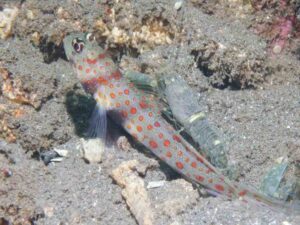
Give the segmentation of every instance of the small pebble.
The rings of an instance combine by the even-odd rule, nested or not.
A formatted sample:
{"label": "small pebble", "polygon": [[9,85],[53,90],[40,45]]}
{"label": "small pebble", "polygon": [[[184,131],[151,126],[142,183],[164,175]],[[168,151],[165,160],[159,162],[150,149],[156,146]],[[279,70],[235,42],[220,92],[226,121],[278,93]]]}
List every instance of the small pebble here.
{"label": "small pebble", "polygon": [[176,10],[180,10],[182,6],[183,2],[183,0],[181,0],[177,1],[174,5],[174,9]]}
{"label": "small pebble", "polygon": [[286,158],[282,157],[280,157],[275,160],[275,161],[277,164],[281,164],[284,160]]}
{"label": "small pebble", "polygon": [[287,221],[284,221],[283,220],[282,225],[293,225],[291,223]]}
{"label": "small pebble", "polygon": [[275,45],[273,48],[273,53],[278,54],[282,51],[282,47],[279,45]]}
{"label": "small pebble", "polygon": [[11,170],[7,168],[2,169],[2,172],[5,178],[11,177],[13,174]]}
{"label": "small pebble", "polygon": [[165,185],[165,180],[160,180],[162,181],[152,181],[148,183],[147,188],[147,189],[151,189],[161,187]]}
{"label": "small pebble", "polygon": [[56,157],[58,158],[54,158],[49,161],[53,162],[61,162],[63,159],[63,157]]}
{"label": "small pebble", "polygon": [[59,156],[63,157],[67,157],[68,153],[68,150],[62,149],[54,149],[54,150]]}
{"label": "small pebble", "polygon": [[104,151],[105,146],[101,139],[91,139],[87,140],[81,139],[81,141],[83,148],[83,157],[87,162],[92,163],[97,163],[102,161],[102,158]]}
{"label": "small pebble", "polygon": [[59,157],[59,155],[56,151],[50,150],[51,151],[42,152],[40,155],[41,160],[46,164],[44,165],[48,165],[52,160],[53,159]]}
{"label": "small pebble", "polygon": [[54,214],[54,208],[53,207],[49,207],[47,206],[43,208],[44,213],[46,217],[51,218]]}

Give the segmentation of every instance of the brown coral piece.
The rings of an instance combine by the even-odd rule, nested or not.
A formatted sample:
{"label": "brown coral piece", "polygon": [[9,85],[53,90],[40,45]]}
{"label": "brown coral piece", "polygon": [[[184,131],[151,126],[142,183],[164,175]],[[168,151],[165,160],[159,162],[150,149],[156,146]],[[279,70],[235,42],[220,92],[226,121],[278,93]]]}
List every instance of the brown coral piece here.
{"label": "brown coral piece", "polygon": [[6,39],[12,35],[12,29],[13,25],[18,13],[19,9],[15,7],[13,8],[8,8],[2,9],[4,10],[0,12],[0,38],[2,39]]}
{"label": "brown coral piece", "polygon": [[0,139],[3,139],[10,143],[12,143],[16,141],[16,136],[13,131],[14,127],[11,127],[13,126],[9,124],[9,117],[19,118],[24,115],[25,112],[23,108],[22,107],[18,108],[9,108],[5,105],[4,104],[0,104]]}
{"label": "brown coral piece", "polygon": [[154,217],[153,212],[151,209],[151,203],[147,191],[146,191],[144,182],[135,172],[139,166],[143,166],[136,160],[132,160],[130,161],[124,162],[112,171],[112,177],[115,181],[122,189],[122,195],[126,201],[126,203],[138,222],[138,224],[149,225],[153,224]]}
{"label": "brown coral piece", "polygon": [[3,120],[0,120],[0,138],[4,139],[5,140],[10,143],[12,143],[16,141],[16,137],[13,133],[12,129],[8,126],[7,122],[4,118]]}
{"label": "brown coral piece", "polygon": [[37,101],[37,95],[35,94],[27,93],[27,92],[23,90],[21,80],[17,79],[13,79],[12,75],[11,74],[8,70],[4,68],[0,68],[0,74],[3,80],[2,89],[2,95],[12,101],[22,104],[27,104],[33,106],[34,108],[38,108],[39,104]]}
{"label": "brown coral piece", "polygon": [[167,22],[161,18],[147,18],[140,24],[135,26],[135,28],[131,31],[123,28],[117,24],[114,24],[111,26],[105,21],[101,19],[97,20],[94,25],[95,33],[101,37],[105,37],[108,43],[112,44],[123,45],[129,46],[138,49],[141,53],[145,50],[153,48],[155,46],[167,44],[171,44],[174,38],[175,32]]}

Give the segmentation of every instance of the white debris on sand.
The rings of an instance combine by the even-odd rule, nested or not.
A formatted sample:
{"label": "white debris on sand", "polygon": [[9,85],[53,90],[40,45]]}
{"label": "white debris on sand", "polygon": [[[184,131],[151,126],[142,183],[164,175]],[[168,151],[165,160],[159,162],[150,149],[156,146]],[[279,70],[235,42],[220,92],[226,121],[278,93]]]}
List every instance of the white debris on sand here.
{"label": "white debris on sand", "polygon": [[84,140],[86,139],[81,139],[83,155],[83,157],[87,162],[92,163],[98,163],[102,161],[105,145],[105,143],[100,139],[92,139]]}
{"label": "white debris on sand", "polygon": [[122,195],[126,201],[126,203],[134,216],[138,222],[138,224],[146,225],[150,225],[154,224],[153,221],[153,213],[151,209],[151,205],[149,197],[147,192],[145,188],[144,180],[135,172],[140,163],[136,160],[132,160],[123,163],[117,168],[112,171],[112,177],[121,188],[123,188]]}

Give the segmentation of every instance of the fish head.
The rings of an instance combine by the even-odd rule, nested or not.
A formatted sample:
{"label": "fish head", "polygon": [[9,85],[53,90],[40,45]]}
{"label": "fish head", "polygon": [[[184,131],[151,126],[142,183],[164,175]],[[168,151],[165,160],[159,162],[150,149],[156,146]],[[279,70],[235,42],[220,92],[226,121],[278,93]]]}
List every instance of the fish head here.
{"label": "fish head", "polygon": [[[100,75],[90,72],[95,69],[96,63],[98,64],[98,54],[104,54],[104,50],[99,46],[94,37],[91,33],[72,33],[65,37],[63,41],[65,53],[68,59],[74,67],[78,77],[81,82],[88,81]],[[89,63],[93,61],[95,63]]]}

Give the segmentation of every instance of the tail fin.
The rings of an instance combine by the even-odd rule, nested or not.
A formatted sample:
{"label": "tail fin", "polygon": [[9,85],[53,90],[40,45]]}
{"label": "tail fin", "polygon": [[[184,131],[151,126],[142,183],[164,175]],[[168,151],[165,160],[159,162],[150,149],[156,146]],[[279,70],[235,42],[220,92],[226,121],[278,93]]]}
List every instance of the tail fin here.
{"label": "tail fin", "polygon": [[[213,170],[218,177],[223,179],[223,181],[227,186],[229,193],[222,193],[231,198],[239,198],[246,203],[251,201],[258,205],[265,206],[276,211],[283,211],[283,210],[287,213],[300,212],[300,201],[296,202],[290,203],[273,198],[266,195],[260,192],[254,188],[232,181],[222,175],[222,174],[218,169],[214,167],[203,157],[202,160],[204,165],[209,168]],[[181,143],[186,147],[190,154],[196,157],[200,155],[189,143],[182,138]],[[214,195],[220,194],[217,190],[213,190]]]}
{"label": "tail fin", "polygon": [[253,202],[258,205],[260,206],[267,207],[273,210],[280,212],[284,212],[288,214],[299,213],[300,211],[300,201],[287,202],[270,197],[260,192],[255,189],[248,186],[246,187],[245,185],[236,183],[235,185],[237,190],[238,190],[238,195],[241,200],[245,202]]}

